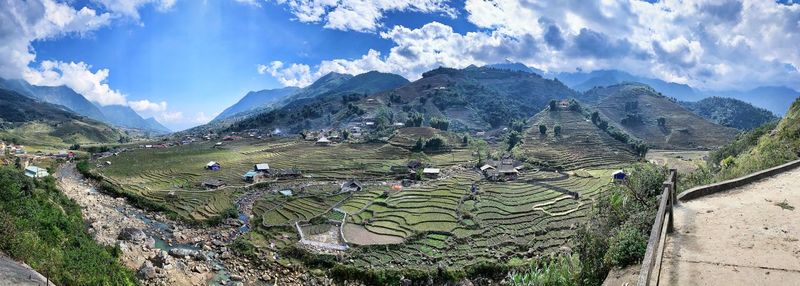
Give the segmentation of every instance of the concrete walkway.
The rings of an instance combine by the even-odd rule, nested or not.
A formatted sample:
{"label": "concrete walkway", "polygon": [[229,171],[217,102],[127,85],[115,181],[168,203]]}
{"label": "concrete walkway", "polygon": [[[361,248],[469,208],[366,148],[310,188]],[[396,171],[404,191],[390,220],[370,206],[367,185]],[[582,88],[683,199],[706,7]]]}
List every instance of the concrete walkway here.
{"label": "concrete walkway", "polygon": [[800,285],[800,169],[795,169],[742,187],[679,204],[675,210],[675,231],[667,236],[660,281],[662,285]]}

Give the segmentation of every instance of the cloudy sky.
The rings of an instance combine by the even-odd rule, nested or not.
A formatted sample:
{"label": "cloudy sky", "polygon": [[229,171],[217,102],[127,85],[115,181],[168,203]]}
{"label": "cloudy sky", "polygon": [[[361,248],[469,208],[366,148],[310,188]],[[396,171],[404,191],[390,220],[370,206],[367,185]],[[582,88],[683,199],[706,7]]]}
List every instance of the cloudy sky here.
{"label": "cloudy sky", "polygon": [[763,85],[785,85],[800,90],[800,5],[792,1],[747,0],[743,1],[709,0],[666,1],[614,0],[591,1],[483,0],[203,0],[100,0],[78,1],[32,0],[0,0],[0,78],[22,78],[35,85],[67,85],[99,105],[127,104],[145,117],[153,116],[175,131],[206,122],[249,91],[286,86],[303,86],[331,71],[356,74],[372,70],[397,73],[414,81],[423,72],[439,66],[460,67],[507,61],[521,62],[546,71],[617,69],[710,90],[747,89]]}

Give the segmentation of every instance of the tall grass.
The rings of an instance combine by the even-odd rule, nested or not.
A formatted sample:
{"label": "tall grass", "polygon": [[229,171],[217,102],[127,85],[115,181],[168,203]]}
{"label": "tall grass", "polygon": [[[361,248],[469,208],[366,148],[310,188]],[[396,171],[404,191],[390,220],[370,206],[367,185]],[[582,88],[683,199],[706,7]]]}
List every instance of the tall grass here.
{"label": "tall grass", "polygon": [[553,255],[541,261],[530,264],[529,270],[517,271],[509,273],[510,284],[517,286],[530,286],[534,285],[539,286],[563,286],[578,285],[581,268],[581,264],[577,255],[559,254],[561,255]]}

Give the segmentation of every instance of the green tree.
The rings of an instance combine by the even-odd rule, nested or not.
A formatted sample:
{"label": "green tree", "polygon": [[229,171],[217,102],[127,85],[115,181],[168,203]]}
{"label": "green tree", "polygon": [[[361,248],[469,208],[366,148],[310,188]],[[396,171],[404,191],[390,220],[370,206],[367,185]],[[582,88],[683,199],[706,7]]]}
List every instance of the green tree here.
{"label": "green tree", "polygon": [[412,151],[417,152],[418,152],[422,151],[425,145],[425,141],[421,138],[418,138],[415,144],[412,148]]}
{"label": "green tree", "polygon": [[560,125],[555,125],[553,130],[555,135],[558,136],[562,135],[561,134],[561,131],[562,129]]}
{"label": "green tree", "polygon": [[549,103],[549,110],[552,111],[556,111],[557,109],[557,101],[555,100],[550,100]]}
{"label": "green tree", "polygon": [[592,123],[597,124],[597,123],[599,119],[599,113],[596,111],[595,111],[591,113],[591,119]]}
{"label": "green tree", "polygon": [[545,135],[546,135],[547,129],[546,125],[542,124],[539,125],[539,130],[540,134]]}
{"label": "green tree", "polygon": [[527,122],[524,120],[513,120],[511,124],[511,129],[520,133],[524,131],[525,126]]}
{"label": "green tree", "polygon": [[661,126],[665,126],[666,122],[666,119],[663,117],[659,117],[657,120],[658,125]]}
{"label": "green tree", "polygon": [[520,143],[522,142],[522,136],[520,132],[515,131],[511,131],[507,136],[507,143],[508,147],[507,151],[511,150]]}

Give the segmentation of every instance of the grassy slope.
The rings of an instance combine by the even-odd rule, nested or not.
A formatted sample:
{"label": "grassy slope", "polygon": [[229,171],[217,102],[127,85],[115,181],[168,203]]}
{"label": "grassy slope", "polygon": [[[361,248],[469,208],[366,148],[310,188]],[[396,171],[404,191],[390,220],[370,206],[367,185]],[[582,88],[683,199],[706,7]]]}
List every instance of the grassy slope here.
{"label": "grassy slope", "polygon": [[[612,166],[634,162],[638,160],[630,146],[615,139],[589,121],[579,111],[564,110],[554,111],[544,110],[533,117],[528,121],[531,126],[527,131],[523,143],[519,148],[523,155],[530,161],[536,161],[544,165],[571,170],[589,167]],[[548,130],[546,135],[539,134],[539,124],[547,126]],[[555,136],[553,130],[555,125],[560,125],[562,129],[560,136]]]}
{"label": "grassy slope", "polygon": [[54,180],[50,178],[35,182],[24,176],[19,171],[3,166],[0,170],[0,214],[0,250],[14,258],[25,262],[41,273],[46,275],[58,285],[135,285],[133,273],[120,264],[111,249],[98,245],[86,231],[79,206],[56,189]]}
{"label": "grassy slope", "polygon": [[0,117],[2,124],[0,131],[0,136],[10,139],[14,138],[21,143],[31,145],[63,146],[76,143],[84,144],[89,143],[109,143],[116,142],[122,135],[120,131],[102,123],[78,115],[51,104],[37,102],[12,91],[0,90],[0,106],[4,106],[0,111]]}
{"label": "grassy slope", "polygon": [[[633,84],[623,84],[602,88],[596,88],[587,92],[584,97],[598,101],[595,107],[611,123],[619,127],[626,132],[658,148],[665,149],[679,149],[712,148],[722,146],[733,140],[737,132],[735,129],[711,123],[687,110],[667,97],[661,95],[651,88],[643,85]],[[641,123],[622,124],[622,120],[632,113],[639,113],[642,119]],[[625,110],[626,103],[636,102],[639,107],[632,110]],[[659,126],[657,122],[658,118],[666,118],[666,126]]]}
{"label": "grassy slope", "polygon": [[798,151],[800,151],[800,97],[791,106],[783,118],[774,130],[763,135],[759,138],[757,144],[748,151],[740,154],[730,161],[725,163],[718,176],[721,178],[731,178],[740,176],[757,171],[769,168],[798,158]]}

